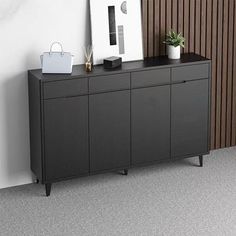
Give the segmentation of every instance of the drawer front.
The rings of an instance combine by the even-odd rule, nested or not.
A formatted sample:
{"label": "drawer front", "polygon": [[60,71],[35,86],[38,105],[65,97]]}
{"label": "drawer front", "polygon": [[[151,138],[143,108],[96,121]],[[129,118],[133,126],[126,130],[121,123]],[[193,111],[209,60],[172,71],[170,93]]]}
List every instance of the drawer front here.
{"label": "drawer front", "polygon": [[169,84],[170,82],[170,69],[156,69],[158,70],[154,70],[135,72],[131,73],[131,87],[134,88],[145,87],[159,85],[165,84]]}
{"label": "drawer front", "polygon": [[44,99],[55,98],[61,97],[74,96],[88,94],[88,80],[87,78],[84,78],[80,79],[76,79],[59,81],[51,82],[44,83],[43,92],[44,90]]}
{"label": "drawer front", "polygon": [[128,73],[123,73],[125,74],[121,74],[102,76],[90,77],[89,80],[89,92],[90,94],[94,93],[98,93],[103,92],[121,90],[130,89],[130,74]]}
{"label": "drawer front", "polygon": [[172,69],[172,82],[177,82],[193,80],[200,79],[208,78],[209,76],[209,64],[202,64],[198,65],[194,65],[182,67],[177,67]]}

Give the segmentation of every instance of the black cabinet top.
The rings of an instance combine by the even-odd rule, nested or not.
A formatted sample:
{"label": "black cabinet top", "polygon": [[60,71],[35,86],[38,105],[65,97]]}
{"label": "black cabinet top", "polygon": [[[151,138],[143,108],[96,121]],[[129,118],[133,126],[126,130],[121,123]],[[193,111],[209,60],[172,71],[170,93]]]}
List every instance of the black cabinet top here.
{"label": "black cabinet top", "polygon": [[196,54],[192,53],[181,54],[181,59],[177,60],[170,60],[167,56],[163,56],[147,58],[143,60],[127,62],[123,62],[121,67],[112,70],[104,69],[103,65],[98,65],[93,67],[93,71],[89,73],[85,72],[84,65],[77,65],[73,66],[72,74],[42,74],[42,69],[30,70],[29,73],[30,73],[40,80],[44,82],[58,80],[70,79],[74,78],[85,77],[89,77],[101,75],[105,75],[128,72],[139,71],[163,67],[173,67],[180,66],[185,63],[192,64],[196,64],[210,62],[210,60],[206,58]]}

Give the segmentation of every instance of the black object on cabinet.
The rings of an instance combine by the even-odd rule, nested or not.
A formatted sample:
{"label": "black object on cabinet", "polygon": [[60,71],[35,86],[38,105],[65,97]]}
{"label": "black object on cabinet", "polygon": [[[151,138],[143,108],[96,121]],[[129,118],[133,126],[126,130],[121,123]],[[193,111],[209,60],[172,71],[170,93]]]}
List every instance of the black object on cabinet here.
{"label": "black object on cabinet", "polygon": [[102,66],[96,66],[92,73],[86,73],[82,65],[73,67],[72,75],[53,74],[49,75],[42,74],[40,70],[29,70],[29,101],[30,123],[31,168],[38,181],[45,185],[46,195],[50,195],[51,184],[58,181],[76,177],[114,170],[124,170],[124,174],[128,174],[128,169],[137,165],[146,165],[151,163],[195,156],[199,155],[200,167],[203,163],[203,155],[209,153],[210,101],[210,60],[195,54],[183,54],[180,60],[170,60],[166,57],[151,58],[140,61],[123,63],[121,68],[106,71]]}

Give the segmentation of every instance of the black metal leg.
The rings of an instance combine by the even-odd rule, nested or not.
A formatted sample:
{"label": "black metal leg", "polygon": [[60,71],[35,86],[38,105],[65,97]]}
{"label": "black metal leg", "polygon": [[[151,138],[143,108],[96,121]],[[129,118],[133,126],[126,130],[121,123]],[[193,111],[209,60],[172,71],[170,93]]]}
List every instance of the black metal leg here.
{"label": "black metal leg", "polygon": [[203,156],[201,154],[199,157],[199,162],[201,168],[203,165]]}
{"label": "black metal leg", "polygon": [[128,169],[124,169],[124,175],[128,175]]}
{"label": "black metal leg", "polygon": [[46,185],[45,183],[46,196],[50,196],[51,190],[52,183],[51,185],[51,183],[47,183]]}
{"label": "black metal leg", "polygon": [[36,179],[35,183],[36,181],[36,184],[39,184],[39,179]]}

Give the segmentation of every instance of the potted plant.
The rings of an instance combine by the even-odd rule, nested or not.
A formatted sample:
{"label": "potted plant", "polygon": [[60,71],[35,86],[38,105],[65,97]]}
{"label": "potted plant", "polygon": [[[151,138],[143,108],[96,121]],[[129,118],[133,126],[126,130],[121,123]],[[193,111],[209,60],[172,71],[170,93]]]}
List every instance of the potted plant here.
{"label": "potted plant", "polygon": [[168,58],[171,59],[180,59],[180,47],[184,47],[185,38],[182,35],[182,33],[176,33],[175,31],[171,30],[166,36],[166,41],[165,39],[164,43],[167,44],[167,48]]}

